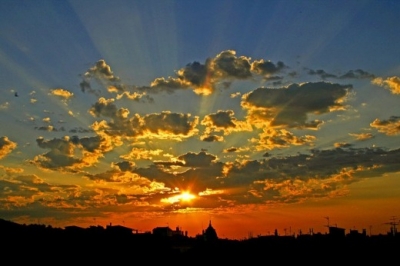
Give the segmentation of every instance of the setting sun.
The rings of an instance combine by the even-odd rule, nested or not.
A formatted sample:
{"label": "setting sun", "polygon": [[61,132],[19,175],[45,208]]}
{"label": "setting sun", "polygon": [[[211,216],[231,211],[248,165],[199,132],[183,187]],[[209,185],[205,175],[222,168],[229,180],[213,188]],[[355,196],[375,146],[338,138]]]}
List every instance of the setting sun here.
{"label": "setting sun", "polygon": [[180,199],[183,201],[190,201],[196,197],[194,195],[189,193],[190,192],[184,192],[180,195]]}
{"label": "setting sun", "polygon": [[190,202],[191,200],[195,199],[196,196],[192,194],[189,192],[183,192],[179,194],[171,197],[161,199],[161,202],[166,203],[171,203],[169,204],[177,203],[182,201],[186,202]]}

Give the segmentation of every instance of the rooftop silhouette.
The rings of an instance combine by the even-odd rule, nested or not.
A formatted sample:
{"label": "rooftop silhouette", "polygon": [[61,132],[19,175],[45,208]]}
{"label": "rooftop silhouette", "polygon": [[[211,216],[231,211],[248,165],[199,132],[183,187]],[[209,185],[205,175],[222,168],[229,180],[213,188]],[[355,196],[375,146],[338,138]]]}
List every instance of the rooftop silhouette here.
{"label": "rooftop silhouette", "polygon": [[[347,234],[344,228],[328,225],[329,233],[315,233],[311,230],[306,234],[279,235],[277,230],[271,235],[252,237],[241,240],[220,239],[217,235],[217,231],[209,221],[209,226],[195,237],[190,237],[178,227],[174,230],[168,227],[156,227],[150,232],[139,233],[138,230],[123,226],[110,224],[104,227],[99,225],[86,228],[75,226],[68,226],[64,228],[56,228],[49,225],[37,224],[20,224],[10,221],[0,219],[0,237],[4,254],[18,250],[22,254],[36,255],[44,251],[70,259],[80,257],[100,262],[105,259],[118,258],[118,260],[129,259],[146,254],[153,254],[168,259],[180,260],[210,257],[230,259],[267,255],[273,257],[283,253],[299,256],[311,252],[320,256],[330,256],[334,259],[359,259],[367,254],[369,258],[386,257],[390,254],[394,254],[400,249],[400,235],[397,231],[395,223],[387,234],[367,235],[366,231],[350,230]],[[95,249],[95,254],[88,252]]]}

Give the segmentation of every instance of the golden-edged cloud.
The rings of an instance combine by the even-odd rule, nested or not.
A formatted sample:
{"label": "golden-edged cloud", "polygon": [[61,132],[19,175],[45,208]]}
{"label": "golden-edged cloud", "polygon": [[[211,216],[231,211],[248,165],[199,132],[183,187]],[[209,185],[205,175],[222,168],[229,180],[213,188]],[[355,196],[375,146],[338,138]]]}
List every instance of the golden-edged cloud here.
{"label": "golden-edged cloud", "polygon": [[372,80],[372,83],[379,86],[384,87],[390,90],[392,94],[400,94],[400,78],[396,76],[386,78],[378,77]]}
{"label": "golden-edged cloud", "polygon": [[7,136],[4,136],[0,137],[0,159],[4,158],[6,156],[12,152],[17,146],[17,143],[14,142],[10,140],[9,139]]}
{"label": "golden-edged cloud", "polygon": [[50,90],[50,94],[53,95],[63,98],[65,100],[67,100],[73,97],[74,95],[73,93],[67,90],[61,88],[58,88]]}
{"label": "golden-edged cloud", "polygon": [[195,135],[198,131],[197,126],[199,122],[199,118],[197,117],[191,118],[191,114],[174,113],[166,111],[159,113],[148,114],[144,116],[136,114],[129,118],[129,110],[125,108],[118,109],[114,103],[114,99],[108,99],[100,98],[92,107],[89,112],[96,117],[104,116],[112,119],[109,122],[105,121],[97,122],[92,127],[97,131],[103,131],[109,135],[117,135],[123,137],[153,137],[162,139],[171,137],[178,140]]}
{"label": "golden-edged cloud", "polygon": [[380,132],[390,136],[394,136],[400,134],[400,117],[398,116],[391,116],[389,119],[385,120],[376,119],[369,125],[374,128],[375,128]]}
{"label": "golden-edged cloud", "polygon": [[223,131],[225,135],[229,134],[236,131],[252,131],[252,126],[245,121],[238,121],[234,116],[234,110],[228,110],[224,111],[222,110],[217,111],[219,112],[206,115],[200,123],[206,127],[205,132],[207,135],[213,132]]}
{"label": "golden-edged cloud", "polygon": [[322,122],[317,120],[307,121],[308,114],[322,114],[345,109],[344,102],[353,86],[349,85],[345,85],[322,82],[311,83],[293,84],[287,87],[278,89],[272,88],[259,88],[243,96],[242,101],[242,106],[248,110],[250,123],[259,127],[263,127],[267,124],[272,127],[305,128],[317,128]]}
{"label": "golden-edged cloud", "polygon": [[374,137],[372,133],[363,133],[357,134],[353,133],[349,133],[349,135],[354,137],[358,140],[362,141],[370,139]]}

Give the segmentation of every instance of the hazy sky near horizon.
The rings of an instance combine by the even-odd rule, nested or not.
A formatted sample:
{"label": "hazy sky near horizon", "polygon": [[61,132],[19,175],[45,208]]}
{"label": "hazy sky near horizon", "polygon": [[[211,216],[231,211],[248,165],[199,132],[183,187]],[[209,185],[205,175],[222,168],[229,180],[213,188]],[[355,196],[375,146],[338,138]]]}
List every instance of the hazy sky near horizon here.
{"label": "hazy sky near horizon", "polygon": [[20,222],[38,222],[64,226],[111,222],[145,230],[166,224],[188,228],[193,235],[212,220],[218,234],[237,238],[251,230],[261,235],[274,228],[305,227],[309,223],[325,224],[327,215],[340,226],[389,230],[383,224],[394,216],[400,217],[400,56],[399,1],[192,1],[107,1],[44,1],[2,0],[0,4],[0,217]]}

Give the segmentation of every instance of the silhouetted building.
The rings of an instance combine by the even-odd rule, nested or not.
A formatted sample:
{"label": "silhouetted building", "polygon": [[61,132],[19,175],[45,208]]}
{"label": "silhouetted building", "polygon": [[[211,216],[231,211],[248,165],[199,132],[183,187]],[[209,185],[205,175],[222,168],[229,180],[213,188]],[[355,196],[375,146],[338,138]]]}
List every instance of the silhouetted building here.
{"label": "silhouetted building", "polygon": [[210,219],[209,225],[204,231],[203,229],[202,235],[204,239],[204,240],[209,241],[213,241],[218,240],[218,237],[215,229],[212,226],[211,221]]}
{"label": "silhouetted building", "polygon": [[111,224],[106,227],[107,232],[109,232],[113,234],[125,234],[123,235],[133,234],[131,233],[135,230],[134,229],[119,225],[116,225],[114,226],[110,223]]}
{"label": "silhouetted building", "polygon": [[329,228],[329,235],[335,237],[345,237],[345,229],[343,228],[335,227],[331,226],[327,227]]}
{"label": "silhouetted building", "polygon": [[177,226],[175,231],[173,230],[168,226],[164,227],[157,227],[153,229],[153,235],[160,236],[166,236],[170,237],[177,236],[187,236],[187,232],[185,232],[181,231],[179,227],[178,228]]}
{"label": "silhouetted building", "polygon": [[157,227],[152,230],[153,235],[158,236],[172,236],[172,229],[167,226],[165,227]]}
{"label": "silhouetted building", "polygon": [[86,230],[85,228],[73,225],[71,226],[67,226],[63,229],[65,229],[65,231],[72,233],[81,233],[85,231]]}

